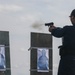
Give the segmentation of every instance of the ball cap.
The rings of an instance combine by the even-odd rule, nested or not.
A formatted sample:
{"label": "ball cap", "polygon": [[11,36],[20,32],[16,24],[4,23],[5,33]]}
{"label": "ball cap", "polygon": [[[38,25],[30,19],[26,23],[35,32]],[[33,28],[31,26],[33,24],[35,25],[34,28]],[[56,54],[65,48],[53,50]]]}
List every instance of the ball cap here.
{"label": "ball cap", "polygon": [[70,17],[73,16],[75,17],[75,9],[73,10],[72,11],[70,15]]}

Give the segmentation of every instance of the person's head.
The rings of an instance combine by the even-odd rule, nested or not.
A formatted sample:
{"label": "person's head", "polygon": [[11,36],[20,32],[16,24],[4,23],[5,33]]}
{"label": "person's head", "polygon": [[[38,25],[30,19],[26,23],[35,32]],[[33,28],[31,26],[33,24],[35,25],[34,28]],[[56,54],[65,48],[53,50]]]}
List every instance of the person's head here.
{"label": "person's head", "polygon": [[72,11],[69,17],[70,17],[71,22],[74,26],[75,24],[75,9],[73,10]]}

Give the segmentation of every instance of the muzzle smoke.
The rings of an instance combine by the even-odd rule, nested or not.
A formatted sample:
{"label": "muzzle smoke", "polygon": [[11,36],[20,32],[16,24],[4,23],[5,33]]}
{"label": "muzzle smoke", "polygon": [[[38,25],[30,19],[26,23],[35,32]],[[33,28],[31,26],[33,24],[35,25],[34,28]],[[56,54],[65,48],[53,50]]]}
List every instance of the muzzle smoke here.
{"label": "muzzle smoke", "polygon": [[44,25],[42,22],[35,22],[30,26],[35,29],[42,30]]}

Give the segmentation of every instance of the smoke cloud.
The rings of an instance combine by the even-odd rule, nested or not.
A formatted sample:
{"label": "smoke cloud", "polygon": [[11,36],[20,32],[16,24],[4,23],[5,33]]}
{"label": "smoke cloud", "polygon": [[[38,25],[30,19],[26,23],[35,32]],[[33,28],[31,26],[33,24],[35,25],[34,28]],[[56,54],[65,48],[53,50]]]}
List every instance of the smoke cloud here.
{"label": "smoke cloud", "polygon": [[44,30],[43,29],[44,24],[41,22],[34,22],[31,26],[32,28],[40,30]]}

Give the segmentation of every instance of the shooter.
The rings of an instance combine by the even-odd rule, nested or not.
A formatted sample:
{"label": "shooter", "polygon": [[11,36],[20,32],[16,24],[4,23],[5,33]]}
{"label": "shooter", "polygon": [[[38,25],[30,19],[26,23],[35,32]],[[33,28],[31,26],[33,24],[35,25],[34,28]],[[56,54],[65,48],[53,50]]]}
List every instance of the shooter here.
{"label": "shooter", "polygon": [[69,25],[65,26],[62,28],[54,26],[54,24],[49,27],[49,33],[50,31],[52,35],[58,38],[63,38],[62,46],[60,46],[58,47],[60,51],[59,50],[60,60],[58,71],[58,75],[75,75],[75,8],[71,13],[69,17],[70,17],[70,22],[71,20],[72,25]]}

